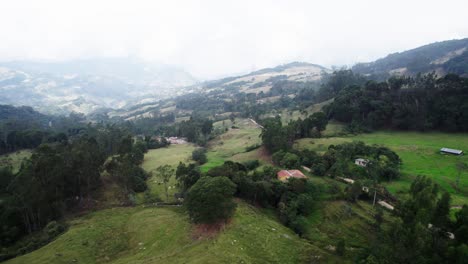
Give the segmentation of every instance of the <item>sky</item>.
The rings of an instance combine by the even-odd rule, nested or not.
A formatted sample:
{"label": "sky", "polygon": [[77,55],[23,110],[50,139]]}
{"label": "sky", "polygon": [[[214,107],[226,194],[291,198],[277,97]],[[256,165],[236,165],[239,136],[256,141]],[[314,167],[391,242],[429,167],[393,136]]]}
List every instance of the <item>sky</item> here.
{"label": "sky", "polygon": [[468,37],[468,0],[425,1],[397,0],[388,1],[374,0],[279,1],[243,0],[225,1],[221,0],[191,1],[168,0],[160,1],[78,0],[74,1],[62,0],[0,0],[0,60],[64,60],[97,57],[135,57],[159,63],[180,66],[199,79],[207,79],[241,73],[295,61],[303,61],[322,65],[327,67],[349,65],[374,60],[394,52],[402,51],[438,41]]}

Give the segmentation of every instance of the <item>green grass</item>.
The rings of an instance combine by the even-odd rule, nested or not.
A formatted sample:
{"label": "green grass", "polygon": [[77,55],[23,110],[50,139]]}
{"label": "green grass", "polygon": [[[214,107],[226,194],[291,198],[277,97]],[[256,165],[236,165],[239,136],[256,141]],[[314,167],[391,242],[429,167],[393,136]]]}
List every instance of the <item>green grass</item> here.
{"label": "green grass", "polygon": [[[240,129],[231,129],[210,142],[208,146],[208,150],[207,154],[208,162],[201,167],[201,171],[205,172],[212,168],[223,164],[225,160],[245,161],[246,157],[239,156],[239,154],[246,153],[246,147],[261,144],[260,134],[261,130],[255,126],[252,122],[247,119],[236,119],[235,124]],[[225,120],[224,127],[229,127],[232,125],[230,120]],[[222,127],[222,121],[214,123],[214,127]],[[247,155],[255,156],[256,155],[251,153]]]}
{"label": "green grass", "polygon": [[[169,147],[149,150],[145,155],[144,160],[142,164],[142,168],[146,171],[152,173],[152,175],[147,181],[148,186],[153,194],[163,200],[165,200],[165,193],[163,184],[160,184],[161,180],[159,180],[157,176],[155,171],[158,167],[166,164],[172,166],[175,170],[180,162],[187,163],[191,161],[191,156],[195,146],[191,144],[182,144],[180,145],[170,145]],[[170,180],[168,185],[170,186],[169,192],[169,196],[170,202],[174,200],[173,194],[177,192],[175,174]],[[143,194],[139,194],[137,198],[140,202]]]}
{"label": "green grass", "polygon": [[460,179],[460,191],[456,191],[455,184],[457,176],[456,163],[461,162],[468,163],[468,156],[440,155],[439,148],[446,147],[460,149],[468,151],[468,134],[429,133],[407,132],[376,132],[378,133],[364,134],[353,137],[353,140],[360,140],[370,144],[375,144],[384,145],[395,151],[399,155],[403,162],[401,167],[401,171],[404,175],[401,181],[389,184],[388,189],[395,192],[408,189],[411,182],[416,175],[425,175],[431,178],[452,195],[452,204],[457,205],[468,203],[468,172],[462,173]]}
{"label": "green grass", "polygon": [[0,166],[11,166],[13,173],[14,173],[18,172],[21,166],[22,161],[27,158],[28,158],[32,155],[32,151],[30,150],[21,150],[15,152],[3,155],[0,156]]}
{"label": "green grass", "polygon": [[446,147],[460,149],[468,151],[468,134],[462,134],[409,132],[382,131],[373,133],[356,135],[356,136],[335,137],[315,139],[307,138],[296,141],[295,147],[299,149],[309,149],[321,152],[326,151],[329,145],[333,145],[354,141],[362,141],[368,144],[374,144],[386,146],[393,150],[399,155],[403,162],[401,168],[402,176],[399,180],[386,184],[387,188],[393,193],[397,194],[406,192],[414,178],[418,175],[425,175],[432,179],[452,195],[452,205],[459,205],[468,203],[468,172],[462,173],[460,179],[460,190],[456,191],[455,184],[457,176],[456,163],[460,161],[468,164],[468,156],[463,156],[441,155],[438,150],[442,147]]}
{"label": "green grass", "polygon": [[192,228],[182,208],[117,208],[99,211],[70,221],[71,226],[69,230],[54,241],[40,249],[26,255],[7,261],[8,264],[23,263],[35,263],[39,264],[58,263],[85,263],[132,263],[136,264],[151,263],[292,263],[305,262],[312,256],[321,256],[321,260],[328,262],[338,262],[336,258],[317,248],[300,238],[289,229],[283,226],[270,216],[266,215],[262,211],[239,201],[235,216],[230,224],[214,238],[192,239]]}
{"label": "green grass", "polygon": [[352,139],[348,138],[334,137],[324,138],[306,138],[300,139],[295,141],[294,146],[294,148],[304,150],[302,149],[307,149],[315,151],[319,153],[323,153],[327,151],[329,146],[332,145],[337,145],[349,142],[352,142]]}

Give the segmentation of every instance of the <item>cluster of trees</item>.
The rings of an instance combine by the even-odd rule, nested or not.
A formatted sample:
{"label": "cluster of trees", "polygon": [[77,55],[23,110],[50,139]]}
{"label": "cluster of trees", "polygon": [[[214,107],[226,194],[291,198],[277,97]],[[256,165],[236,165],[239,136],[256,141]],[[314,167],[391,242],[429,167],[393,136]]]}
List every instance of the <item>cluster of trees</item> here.
{"label": "cluster of trees", "polygon": [[324,108],[328,117],[343,122],[349,123],[352,131],[357,130],[387,128],[409,130],[438,130],[452,132],[468,132],[468,79],[454,75],[450,75],[437,79],[433,73],[426,75],[419,75],[413,78],[405,77],[393,77],[384,82],[378,82],[370,81],[363,85],[350,85],[339,91],[336,95],[334,102]]}
{"label": "cluster of trees", "polygon": [[[397,179],[400,175],[399,170],[401,163],[399,156],[388,148],[380,146],[372,146],[366,145],[362,142],[353,142],[336,145],[331,145],[327,151],[322,155],[318,155],[315,151],[307,150],[297,150],[293,149],[287,150],[281,150],[272,154],[272,161],[278,166],[288,169],[299,169],[303,166],[310,167],[312,171],[315,175],[349,178],[356,180],[359,186],[360,181],[372,184],[382,181],[389,181]],[[366,167],[358,166],[354,163],[356,158],[362,158],[368,161]],[[350,195],[356,198],[355,195]]]}
{"label": "cluster of trees", "polygon": [[30,159],[24,162],[20,171],[15,176],[8,170],[3,170],[0,176],[2,183],[0,188],[2,198],[0,220],[2,225],[0,242],[3,246],[7,246],[18,240],[21,236],[40,230],[48,223],[53,220],[58,219],[67,211],[78,205],[83,206],[87,203],[90,193],[100,185],[100,167],[105,159],[105,155],[94,138],[83,138],[70,144],[64,143],[42,145],[35,150]]}
{"label": "cluster of trees", "polygon": [[[101,174],[106,167],[114,180],[124,187],[128,192],[143,191],[146,187],[144,180],[147,176],[138,165],[143,159],[143,154],[146,150],[145,144],[133,144],[132,138],[123,130],[114,126],[97,126],[91,127],[71,139],[42,144],[34,150],[32,156],[24,161],[19,171],[14,174],[9,167],[0,170],[0,195],[1,199],[0,208],[0,246],[6,248],[19,240],[22,236],[39,231],[52,221],[60,219],[65,213],[78,208],[86,208],[94,205],[93,195],[101,185]],[[6,258],[35,249],[39,242],[30,241],[30,243],[3,253]],[[114,157],[106,163],[109,156]]]}
{"label": "cluster of trees", "polygon": [[298,139],[308,137],[320,137],[322,131],[324,131],[328,122],[326,115],[322,112],[318,112],[311,115],[303,120],[301,119],[291,121],[284,127],[279,116],[274,118],[270,118],[259,120],[263,127],[261,135],[263,145],[271,152],[275,152],[281,150],[287,150],[291,148],[295,140]]}
{"label": "cluster of trees", "polygon": [[140,166],[144,159],[144,155],[147,151],[147,147],[145,143],[141,141],[137,141],[134,145],[130,135],[122,140],[122,144],[117,155],[115,155],[107,162],[104,165],[105,170],[110,174],[114,182],[121,186],[126,195],[130,195],[135,192],[144,192],[147,188],[146,180],[148,175]]}
{"label": "cluster of trees", "polygon": [[[321,156],[311,167],[316,175],[330,175],[334,177],[343,177],[352,178],[358,180],[370,179],[376,182],[381,181],[389,181],[397,179],[399,176],[399,168],[401,164],[401,160],[397,154],[386,147],[373,145],[373,146],[366,145],[362,142],[352,142],[329,147],[328,151]],[[369,161],[365,167],[357,166],[354,164],[355,158],[363,158]]]}
{"label": "cluster of trees", "polygon": [[0,132],[0,154],[11,152],[21,149],[32,149],[37,147],[43,143],[50,143],[55,142],[66,141],[69,139],[65,133],[54,133],[50,131],[32,130],[27,130],[14,130],[3,135]]}
{"label": "cluster of trees", "polygon": [[82,130],[86,128],[85,120],[84,116],[78,114],[72,113],[68,116],[53,116],[45,115],[35,111],[30,107],[17,107],[6,105],[0,105],[0,154],[11,152],[22,149],[32,149],[37,147],[43,143],[48,143],[66,141],[70,137],[74,136]]}
{"label": "cluster of trees", "polygon": [[191,218],[197,223],[211,223],[228,219],[234,213],[235,205],[232,200],[233,196],[241,198],[255,205],[276,209],[283,224],[291,227],[300,234],[304,233],[306,224],[305,217],[312,212],[319,190],[310,182],[304,179],[292,179],[285,183],[277,180],[277,169],[267,166],[260,170],[251,170],[243,164],[227,161],[223,165],[210,169],[205,176],[201,176],[200,172],[195,164],[186,165],[182,163],[178,166],[176,174],[181,190],[186,198],[186,204]]}
{"label": "cluster of trees", "polygon": [[390,223],[390,227],[381,229],[375,241],[363,258],[363,263],[467,263],[468,259],[468,208],[465,204],[462,209],[456,213],[455,221],[451,220],[449,215],[450,207],[450,196],[447,192],[440,194],[439,186],[426,177],[419,177],[412,183],[409,194],[409,198],[396,207],[396,221]]}

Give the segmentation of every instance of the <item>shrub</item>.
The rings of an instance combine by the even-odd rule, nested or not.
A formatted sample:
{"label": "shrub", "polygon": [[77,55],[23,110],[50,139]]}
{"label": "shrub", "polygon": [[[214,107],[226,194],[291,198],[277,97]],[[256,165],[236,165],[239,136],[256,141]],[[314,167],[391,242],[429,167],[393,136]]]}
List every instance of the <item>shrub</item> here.
{"label": "shrub", "polygon": [[207,162],[206,151],[204,148],[197,148],[199,149],[195,149],[192,153],[192,159],[198,163],[201,164],[203,164]]}
{"label": "shrub", "polygon": [[259,166],[260,164],[258,160],[250,160],[243,163],[243,165],[249,170],[253,170]]}

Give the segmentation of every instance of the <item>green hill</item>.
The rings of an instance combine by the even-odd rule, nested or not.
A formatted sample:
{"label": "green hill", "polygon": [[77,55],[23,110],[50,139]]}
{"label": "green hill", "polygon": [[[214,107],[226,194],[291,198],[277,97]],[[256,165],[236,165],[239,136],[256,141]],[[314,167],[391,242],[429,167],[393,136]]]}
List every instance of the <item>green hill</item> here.
{"label": "green hill", "polygon": [[163,208],[116,208],[99,211],[69,221],[70,227],[68,231],[46,246],[29,254],[7,261],[8,264],[19,263],[161,263],[296,263],[316,258],[332,260],[331,256],[309,244],[273,218],[252,206],[239,202],[235,216],[230,224],[214,238],[194,239],[192,233],[192,228],[183,209],[179,207]]}

